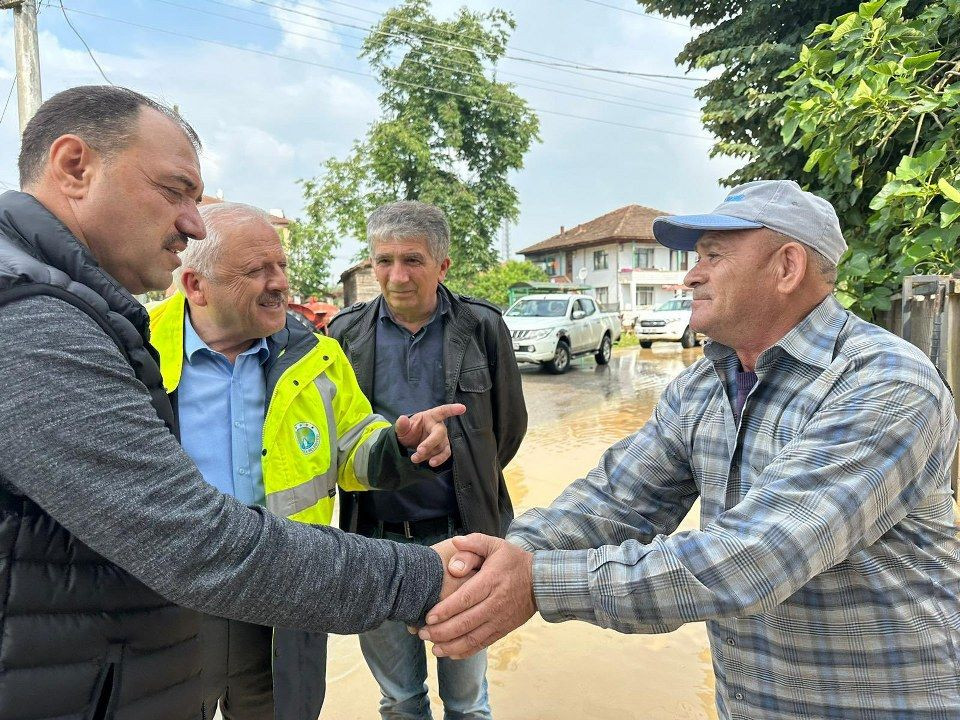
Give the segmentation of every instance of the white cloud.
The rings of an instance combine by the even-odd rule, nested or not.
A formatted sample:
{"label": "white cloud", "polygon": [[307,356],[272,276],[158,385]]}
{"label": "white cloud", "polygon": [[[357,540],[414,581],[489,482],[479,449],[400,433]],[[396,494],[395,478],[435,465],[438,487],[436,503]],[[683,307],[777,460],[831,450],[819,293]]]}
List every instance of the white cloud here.
{"label": "white cloud", "polygon": [[[274,0],[273,6],[269,6],[269,14],[279,25],[283,33],[279,51],[320,58],[330,58],[336,56],[339,45],[345,42],[357,46],[361,41],[342,36],[345,32],[336,25],[320,18],[329,17],[317,4],[290,0]],[[355,34],[359,31],[346,31],[346,35]]]}
{"label": "white cloud", "polygon": [[[322,63],[367,72],[366,66],[354,60],[357,51],[292,35],[297,31],[339,41],[339,32],[354,33],[249,2],[242,7],[273,15],[249,18],[263,23],[280,22],[283,35],[216,20],[201,28],[184,25],[185,32],[301,59],[299,63],[78,17],[74,18],[111,80],[177,104],[205,141],[202,169],[210,193],[222,189],[227,198],[299,215],[303,199],[296,179],[314,176],[327,157],[342,157],[378,116],[377,88],[372,80],[307,64]],[[671,211],[710,209],[724,194],[717,181],[738,165],[730,159],[709,160],[710,143],[542,113],[542,143],[534,146],[513,179],[520,192],[521,218],[511,235],[514,250],[550,236],[561,226],[581,223],[632,201]],[[530,3],[506,0],[467,0],[471,8],[481,10],[500,5],[512,10],[519,26],[510,45],[575,60],[641,71],[680,74],[672,61],[689,35],[689,30],[572,0]],[[41,16],[41,62],[45,97],[72,85],[104,82],[87,54],[57,14],[45,10]],[[702,134],[697,117],[683,118],[520,87],[516,90],[537,108],[661,129]],[[576,93],[579,86],[623,97],[626,101],[696,109],[696,103],[660,93],[573,76],[524,64],[504,62],[500,70],[542,77]],[[0,130],[0,182],[15,181],[18,138],[15,94]],[[13,77],[13,47],[10,13],[0,12],[0,104]],[[282,5],[313,14],[346,13],[376,21],[375,15],[315,1],[282,0]],[[174,28],[170,21],[150,17],[160,6],[136,2],[124,5],[131,20]],[[434,14],[449,18],[465,0],[434,0]],[[358,246],[347,242],[334,265],[335,275],[347,267]],[[359,3],[383,12],[394,3]],[[168,10],[194,19],[200,15]]]}

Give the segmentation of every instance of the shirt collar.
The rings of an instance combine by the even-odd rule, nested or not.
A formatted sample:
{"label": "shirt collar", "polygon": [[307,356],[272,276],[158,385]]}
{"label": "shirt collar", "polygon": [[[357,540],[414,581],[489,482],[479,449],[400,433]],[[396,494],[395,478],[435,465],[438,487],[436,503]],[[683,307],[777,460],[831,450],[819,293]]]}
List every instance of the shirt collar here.
{"label": "shirt collar", "polygon": [[[835,349],[838,337],[849,315],[831,293],[779,341],[775,345],[761,353],[756,365],[759,369],[781,353],[785,353],[800,361],[825,370],[833,362]],[[732,348],[712,340],[704,349],[704,355],[715,364],[735,352]]]}
{"label": "shirt collar", "polygon": [[[184,354],[188,363],[192,364],[194,354],[201,350],[218,355],[222,355],[208,346],[197,333],[191,322],[189,311],[184,313]],[[263,365],[269,357],[269,349],[265,338],[259,338],[252,346],[240,354],[240,356],[257,354],[259,363]]]}
{"label": "shirt collar", "polygon": [[[432,323],[439,318],[449,314],[450,310],[450,304],[446,297],[438,288],[437,295],[438,302],[434,312],[430,319],[424,324],[424,328]],[[382,322],[386,319],[395,324],[397,324],[382,294],[379,301],[378,320]]]}

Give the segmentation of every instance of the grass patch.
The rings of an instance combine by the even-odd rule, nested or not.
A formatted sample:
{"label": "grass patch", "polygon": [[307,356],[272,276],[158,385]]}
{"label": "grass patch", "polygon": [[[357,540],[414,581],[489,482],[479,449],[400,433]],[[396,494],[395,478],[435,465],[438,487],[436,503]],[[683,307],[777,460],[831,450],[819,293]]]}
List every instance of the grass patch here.
{"label": "grass patch", "polygon": [[631,331],[623,331],[619,340],[615,343],[615,347],[621,348],[637,346],[639,342],[635,332]]}

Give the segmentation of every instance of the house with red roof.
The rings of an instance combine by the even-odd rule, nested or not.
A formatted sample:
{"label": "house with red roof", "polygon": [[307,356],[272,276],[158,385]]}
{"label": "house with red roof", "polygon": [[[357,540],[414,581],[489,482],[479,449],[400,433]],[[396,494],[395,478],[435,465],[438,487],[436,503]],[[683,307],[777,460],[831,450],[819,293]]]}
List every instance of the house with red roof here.
{"label": "house with red roof", "polygon": [[670,213],[633,203],[567,230],[562,225],[559,233],[519,251],[527,260],[544,268],[552,281],[582,283],[594,287],[597,302],[611,309],[632,310],[654,305],[685,294],[688,290],[683,284],[684,275],[695,261],[695,254],[666,248],[656,243],[652,230],[653,219]]}

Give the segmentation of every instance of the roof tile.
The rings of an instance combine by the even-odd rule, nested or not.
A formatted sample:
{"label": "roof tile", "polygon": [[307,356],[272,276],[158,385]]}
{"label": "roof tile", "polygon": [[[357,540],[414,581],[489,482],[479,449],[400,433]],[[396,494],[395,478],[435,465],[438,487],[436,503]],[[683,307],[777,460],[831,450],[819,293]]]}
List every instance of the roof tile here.
{"label": "roof tile", "polygon": [[652,229],[653,220],[657,217],[671,214],[659,210],[635,204],[620,208],[518,251],[523,255],[534,254],[555,249],[569,249],[615,241],[631,240],[647,242],[655,242]]}

